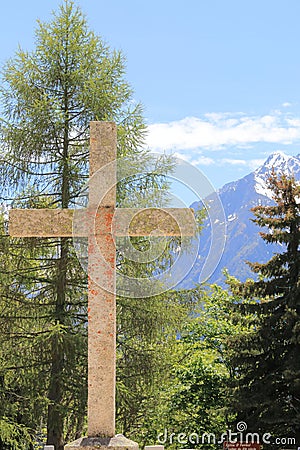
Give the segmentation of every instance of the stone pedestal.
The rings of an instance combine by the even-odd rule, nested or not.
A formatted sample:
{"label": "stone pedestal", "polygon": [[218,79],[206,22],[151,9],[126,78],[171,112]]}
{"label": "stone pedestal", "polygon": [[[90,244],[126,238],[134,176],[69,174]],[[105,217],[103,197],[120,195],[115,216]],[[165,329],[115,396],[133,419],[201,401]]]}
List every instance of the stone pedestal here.
{"label": "stone pedestal", "polygon": [[137,443],[126,438],[121,434],[119,434],[111,438],[91,437],[84,437],[77,440],[69,444],[64,447],[65,450],[80,450],[81,448],[84,450],[138,450],[139,448]]}
{"label": "stone pedestal", "polygon": [[148,445],[150,446],[145,446],[145,448],[143,449],[148,450],[164,450],[164,446],[162,445]]}

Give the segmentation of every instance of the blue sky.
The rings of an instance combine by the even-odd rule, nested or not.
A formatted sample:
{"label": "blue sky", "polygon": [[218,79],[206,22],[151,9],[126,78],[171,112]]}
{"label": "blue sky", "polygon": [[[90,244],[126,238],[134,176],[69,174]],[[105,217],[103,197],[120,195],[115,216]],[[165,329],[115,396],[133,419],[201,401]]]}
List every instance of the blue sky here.
{"label": "blue sky", "polygon": [[[194,164],[218,187],[229,181],[239,178],[254,169],[272,152],[280,150],[293,155],[300,153],[300,23],[300,0],[192,0],[183,1],[173,0],[105,0],[76,0],[85,13],[91,28],[113,47],[123,50],[127,60],[127,78],[135,90],[135,98],[144,104],[146,121],[149,126],[148,145],[152,150],[174,152],[179,156]],[[33,49],[36,19],[49,20],[52,9],[57,9],[60,0],[30,0],[24,1],[16,0],[1,3],[0,30],[1,35],[0,64],[13,54],[19,44],[25,49]]]}

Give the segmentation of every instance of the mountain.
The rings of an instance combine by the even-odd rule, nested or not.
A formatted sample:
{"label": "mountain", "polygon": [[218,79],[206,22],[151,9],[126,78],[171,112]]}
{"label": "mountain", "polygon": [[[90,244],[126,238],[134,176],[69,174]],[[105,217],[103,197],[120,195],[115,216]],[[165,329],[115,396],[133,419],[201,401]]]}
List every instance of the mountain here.
{"label": "mountain", "polygon": [[[206,280],[210,283],[224,284],[224,276],[221,271],[226,268],[230,274],[243,281],[248,278],[254,276],[246,262],[247,260],[253,262],[266,262],[272,257],[273,253],[280,252],[282,248],[278,245],[265,243],[259,234],[260,228],[250,220],[254,217],[250,209],[258,204],[267,205],[274,204],[272,193],[267,187],[266,183],[272,169],[279,174],[293,175],[300,180],[300,156],[289,156],[280,151],[271,155],[262,166],[246,176],[236,181],[226,184],[215,194],[206,198],[204,202],[208,207],[208,212],[210,219],[206,221],[200,237],[200,247],[196,261],[190,273],[182,283],[182,287],[191,287],[196,283]],[[197,211],[204,205],[200,202],[196,202],[190,206]]]}

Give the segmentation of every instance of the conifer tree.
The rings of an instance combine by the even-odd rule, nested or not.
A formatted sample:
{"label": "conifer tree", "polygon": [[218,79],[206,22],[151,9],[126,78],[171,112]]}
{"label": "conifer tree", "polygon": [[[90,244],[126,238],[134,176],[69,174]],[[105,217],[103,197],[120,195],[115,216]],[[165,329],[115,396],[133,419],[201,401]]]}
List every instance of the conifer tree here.
{"label": "conifer tree", "polygon": [[[134,104],[132,89],[125,79],[124,57],[120,52],[111,50],[105,42],[89,30],[85,17],[71,0],[64,1],[49,23],[38,22],[35,48],[31,53],[19,49],[3,70],[1,94],[1,143],[2,155],[0,163],[1,198],[14,206],[26,208],[72,208],[81,189],[88,177],[89,125],[91,120],[115,121],[118,126],[118,156],[135,155],[136,159],[146,154],[141,149],[144,139],[145,128],[140,104]],[[28,398],[38,397],[39,403],[38,415],[30,414],[30,429],[44,422],[42,407],[46,409],[47,443],[55,445],[56,450],[63,450],[64,442],[80,436],[84,431],[86,408],[86,276],[77,260],[71,238],[49,239],[12,240],[10,250],[13,261],[11,267],[1,269],[8,282],[1,291],[3,302],[13,298],[11,313],[17,330],[22,326],[19,320],[27,322],[22,337],[25,350],[21,355],[22,360],[28,354],[21,383],[30,375],[32,390]],[[158,176],[153,172],[148,176],[137,177],[118,191],[118,204],[122,203],[122,195],[130,196],[134,189],[142,194],[151,189],[159,205],[166,185],[160,171]],[[149,325],[144,324],[143,333],[151,333],[151,328],[158,326],[149,313]],[[23,245],[35,248],[34,253],[13,251]],[[18,297],[23,307],[23,320],[15,312],[18,307]],[[3,358],[3,372],[8,382],[7,365]],[[13,339],[17,342],[19,334],[15,333]],[[28,408],[35,408],[34,403],[27,404]],[[36,325],[30,329],[30,320]],[[130,376],[143,376],[137,372]],[[146,321],[143,313],[140,321]],[[153,310],[154,317],[159,313]]]}
{"label": "conifer tree", "polygon": [[276,175],[274,170],[269,179],[269,187],[273,192],[275,205],[269,206],[258,205],[252,209],[255,216],[254,222],[265,229],[259,233],[267,243],[277,243],[282,245],[283,253],[277,253],[266,263],[249,263],[252,269],[259,277],[258,281],[248,280],[244,283],[229,279],[232,291],[240,297],[246,299],[252,299],[252,305],[241,305],[244,317],[249,314],[248,330],[235,339],[234,345],[235,353],[232,363],[236,370],[236,380],[233,387],[233,408],[238,414],[238,419],[247,422],[249,429],[254,432],[271,433],[275,436],[295,437],[298,448],[300,444],[300,280],[300,228],[300,186],[294,179]]}

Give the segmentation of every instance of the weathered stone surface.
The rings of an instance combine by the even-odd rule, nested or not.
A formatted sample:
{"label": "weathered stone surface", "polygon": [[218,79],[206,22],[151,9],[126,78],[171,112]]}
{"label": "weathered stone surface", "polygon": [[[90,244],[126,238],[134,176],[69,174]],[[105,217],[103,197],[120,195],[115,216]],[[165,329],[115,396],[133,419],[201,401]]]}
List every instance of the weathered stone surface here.
{"label": "weathered stone surface", "polygon": [[119,434],[111,438],[89,437],[80,438],[76,441],[65,446],[65,450],[77,450],[84,447],[84,450],[105,450],[109,449],[114,450],[138,450],[138,444],[126,438],[123,435]]}
{"label": "weathered stone surface", "polygon": [[[113,238],[110,232],[99,236],[89,235],[88,260],[89,288],[88,293],[88,375],[88,436],[102,435],[107,436],[115,436],[115,390],[116,326],[115,285],[116,281],[115,266],[115,246]],[[111,228],[112,214],[107,214],[106,219],[107,230]],[[96,229],[101,226],[97,222],[102,221],[103,216],[96,216]]]}
{"label": "weathered stone surface", "polygon": [[196,224],[193,209],[185,208],[149,208],[145,209],[125,208],[116,209],[114,217],[115,236],[147,236],[151,235],[160,236],[190,236],[195,235],[196,229]]}
{"label": "weathered stone surface", "polygon": [[144,450],[164,450],[164,446],[162,445],[148,445],[150,446],[146,446],[145,445]]}
{"label": "weathered stone surface", "polygon": [[[150,235],[165,236],[189,236],[194,234],[196,225],[192,209],[126,209],[115,210],[116,202],[116,164],[117,132],[115,124],[92,122],[91,125],[89,203],[88,208],[77,211],[66,209],[11,210],[9,233],[16,237],[57,237],[88,236],[88,272],[89,278],[88,301],[88,436],[64,447],[69,450],[85,447],[85,450],[103,449],[138,450],[138,445],[120,435],[115,436],[115,378],[116,338],[116,312],[115,299],[116,269],[114,236],[146,236]],[[106,438],[100,438],[95,436],[109,436]],[[99,191],[102,196],[99,201]]]}
{"label": "weathered stone surface", "polygon": [[[107,193],[101,201],[101,206],[114,206],[116,199],[116,188],[117,180],[115,163],[117,158],[117,128],[115,123],[111,122],[100,122],[94,121],[90,123],[90,154],[89,159],[90,165],[89,198],[89,205],[93,207],[99,206],[99,196],[97,190],[97,183],[100,183],[102,189],[107,190]],[[101,169],[100,175],[102,176],[95,178],[96,183],[94,186],[93,175]],[[106,170],[101,170],[104,166]]]}
{"label": "weathered stone surface", "polygon": [[[115,263],[115,247],[112,232],[112,220],[116,203],[116,172],[115,163],[117,156],[117,129],[115,123],[106,123],[92,122],[90,130],[90,165],[89,206],[90,223],[88,249],[88,272],[89,278],[88,303],[88,436],[115,436],[115,381],[116,375],[115,371],[116,361],[116,309],[115,286],[116,282]],[[102,199],[99,207],[98,184],[107,193]],[[94,177],[95,183],[92,178],[98,170],[101,178]]]}
{"label": "weathered stone surface", "polygon": [[65,209],[13,209],[9,211],[9,234],[14,237],[68,237],[72,235],[73,210]]}
{"label": "weathered stone surface", "polygon": [[91,233],[99,236],[104,234],[111,233],[118,237],[125,236],[147,236],[152,234],[158,236],[191,236],[195,234],[196,228],[196,223],[194,217],[193,209],[166,208],[162,209],[155,208],[147,209],[125,208],[116,209],[112,206],[100,207],[95,210],[90,208],[81,210],[63,209],[12,209],[9,213],[9,234],[14,237],[86,237]]}

